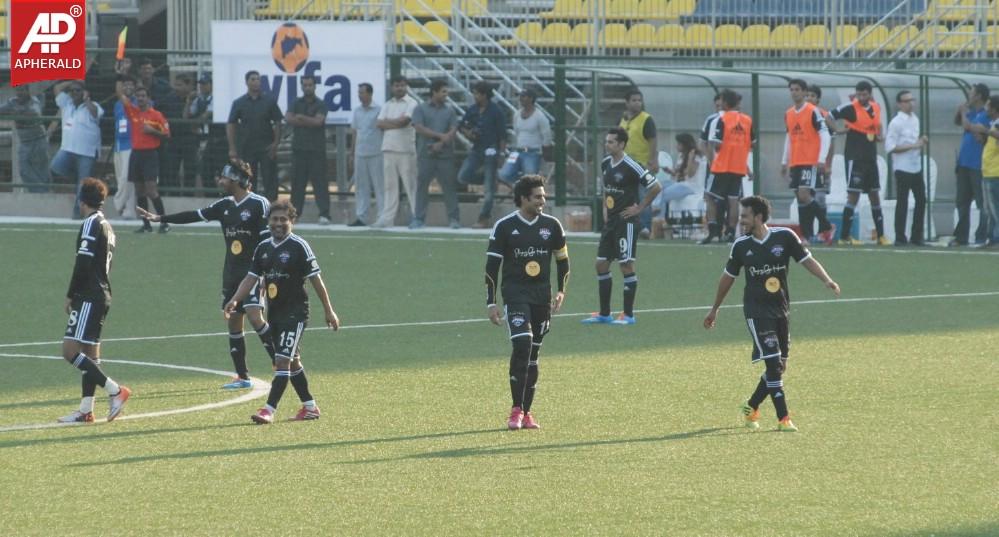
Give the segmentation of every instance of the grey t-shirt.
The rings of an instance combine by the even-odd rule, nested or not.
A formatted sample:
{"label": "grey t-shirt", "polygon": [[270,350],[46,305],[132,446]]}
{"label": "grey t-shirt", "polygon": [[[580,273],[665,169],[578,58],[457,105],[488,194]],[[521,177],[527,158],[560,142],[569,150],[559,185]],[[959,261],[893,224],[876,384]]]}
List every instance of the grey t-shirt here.
{"label": "grey t-shirt", "polygon": [[380,106],[373,104],[366,108],[362,106],[354,107],[351,124],[351,128],[357,131],[356,141],[354,141],[355,147],[355,155],[363,157],[380,155],[382,152],[382,131],[376,127],[378,116],[380,112]]}
{"label": "grey t-shirt", "polygon": [[[21,103],[16,99],[12,99],[0,107],[0,113],[21,116],[40,116],[42,111],[41,105],[37,98],[33,96],[27,103]],[[20,119],[15,121],[15,127],[18,137],[21,142],[33,141],[45,137],[45,130],[40,119]]]}
{"label": "grey t-shirt", "polygon": [[[439,108],[428,101],[419,104],[414,113],[412,119],[413,125],[420,125],[432,131],[439,133],[447,133],[458,125],[458,118],[456,112],[445,103]],[[430,146],[438,141],[417,132],[417,151],[419,156],[442,159],[452,158],[454,154],[454,145],[453,140],[443,146],[442,151],[431,153]]]}

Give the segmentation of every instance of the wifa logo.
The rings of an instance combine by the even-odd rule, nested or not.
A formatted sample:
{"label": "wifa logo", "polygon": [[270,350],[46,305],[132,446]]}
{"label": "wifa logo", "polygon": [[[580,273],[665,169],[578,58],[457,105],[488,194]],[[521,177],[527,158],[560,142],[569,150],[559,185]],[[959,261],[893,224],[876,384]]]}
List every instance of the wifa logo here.
{"label": "wifa logo", "polygon": [[290,110],[298,96],[299,85],[302,78],[315,78],[317,85],[317,97],[324,100],[330,112],[351,109],[351,82],[346,76],[339,74],[324,75],[322,62],[314,60],[310,61],[310,47],[309,38],[302,27],[292,22],[287,22],[280,25],[271,38],[270,51],[274,64],[281,70],[279,74],[268,75],[266,70],[261,70],[261,78],[262,90],[273,95],[277,98],[283,93],[286,100],[286,109]]}
{"label": "wifa logo", "polygon": [[86,76],[85,62],[86,30],[85,5],[84,0],[12,0],[10,16],[10,53],[11,81],[14,86],[43,80],[82,79]]}

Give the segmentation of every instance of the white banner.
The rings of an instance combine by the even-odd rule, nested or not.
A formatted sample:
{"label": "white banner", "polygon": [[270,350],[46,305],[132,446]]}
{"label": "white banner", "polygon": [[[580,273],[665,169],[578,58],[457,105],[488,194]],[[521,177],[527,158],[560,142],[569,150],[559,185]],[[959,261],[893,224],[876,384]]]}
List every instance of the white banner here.
{"label": "white banner", "polygon": [[213,116],[216,123],[227,123],[232,101],[246,93],[245,74],[249,71],[259,71],[263,91],[275,97],[282,112],[286,112],[301,94],[300,80],[305,76],[318,77],[316,95],[325,101],[329,109],[327,124],[349,124],[353,108],[358,105],[357,84],[367,82],[375,88],[374,103],[383,102],[382,88],[386,88],[385,51],[385,29],[382,22],[303,22],[259,21],[212,21],[211,36],[213,75]]}

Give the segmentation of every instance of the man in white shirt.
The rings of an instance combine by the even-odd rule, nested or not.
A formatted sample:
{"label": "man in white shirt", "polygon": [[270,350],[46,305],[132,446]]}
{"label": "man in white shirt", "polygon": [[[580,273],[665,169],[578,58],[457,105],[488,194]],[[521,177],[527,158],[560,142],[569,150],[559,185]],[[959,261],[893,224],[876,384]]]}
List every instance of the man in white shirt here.
{"label": "man in white shirt", "polygon": [[96,161],[101,143],[101,134],[99,124],[104,112],[100,104],[92,101],[82,82],[76,81],[63,81],[54,86],[55,101],[60,110],[61,117],[62,139],[60,150],[52,160],[50,167],[53,175],[75,179],[77,196],[73,214],[74,218],[79,218],[79,192],[84,179],[91,176],[92,169]]}
{"label": "man in white shirt", "polygon": [[512,149],[499,173],[499,180],[511,187],[521,175],[535,175],[539,173],[541,167],[543,148],[550,148],[553,144],[553,137],[549,121],[542,110],[536,106],[537,95],[534,90],[525,89],[519,93],[520,110],[514,115],[513,126],[515,137],[515,145]]}
{"label": "man in white shirt", "polygon": [[377,220],[371,227],[382,228],[393,226],[399,206],[399,185],[400,179],[409,201],[411,216],[416,197],[417,175],[416,133],[411,119],[415,110],[419,103],[408,95],[408,82],[405,77],[397,75],[390,79],[393,97],[385,102],[378,116],[377,127],[383,131],[382,147],[384,164],[384,205]]}
{"label": "man in white shirt", "polygon": [[[926,196],[925,187],[922,174],[921,150],[927,141],[927,137],[920,134],[920,121],[913,112],[915,99],[910,91],[902,90],[897,94],[896,101],[898,113],[889,123],[885,143],[887,153],[891,155],[897,187],[897,201],[895,211],[895,246],[903,246],[907,244],[922,245]],[[914,195],[915,203],[911,232],[907,239],[905,231],[908,208],[909,191]]]}

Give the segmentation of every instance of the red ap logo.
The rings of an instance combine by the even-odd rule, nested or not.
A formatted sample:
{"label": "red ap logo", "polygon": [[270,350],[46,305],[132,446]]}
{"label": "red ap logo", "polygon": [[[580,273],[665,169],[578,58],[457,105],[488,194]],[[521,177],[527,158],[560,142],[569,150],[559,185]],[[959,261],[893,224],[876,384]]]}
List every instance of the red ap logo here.
{"label": "red ap logo", "polygon": [[86,76],[85,61],[86,31],[85,4],[84,0],[12,0],[10,16],[10,49],[11,81],[14,86],[43,80],[82,79]]}

